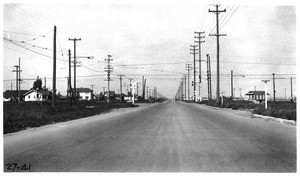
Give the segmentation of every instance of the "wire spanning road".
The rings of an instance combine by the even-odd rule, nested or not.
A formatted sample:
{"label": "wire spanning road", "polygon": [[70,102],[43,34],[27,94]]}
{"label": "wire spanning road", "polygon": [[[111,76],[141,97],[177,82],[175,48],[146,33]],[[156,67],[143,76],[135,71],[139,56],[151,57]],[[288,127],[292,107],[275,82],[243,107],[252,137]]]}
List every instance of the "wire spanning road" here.
{"label": "wire spanning road", "polygon": [[178,102],[167,102],[138,108],[118,110],[114,112],[68,122],[42,127],[4,136],[4,168],[7,172],[7,164],[11,163],[26,164],[31,164],[31,171],[116,171],[120,172],[125,171],[146,171],[171,171],[180,172],[184,171],[207,172],[296,172],[296,126],[251,118],[249,112],[241,111],[223,110],[203,105],[189,104]]}

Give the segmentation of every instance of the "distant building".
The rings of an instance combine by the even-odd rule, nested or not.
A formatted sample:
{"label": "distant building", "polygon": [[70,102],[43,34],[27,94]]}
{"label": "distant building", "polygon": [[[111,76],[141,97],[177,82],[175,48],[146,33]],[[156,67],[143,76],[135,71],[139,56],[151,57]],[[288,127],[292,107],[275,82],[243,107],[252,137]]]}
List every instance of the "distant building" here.
{"label": "distant building", "polygon": [[127,96],[123,93],[121,94],[116,94],[115,96],[117,100],[123,101],[125,96]]}
{"label": "distant building", "polygon": [[[17,101],[18,95],[18,91],[14,90],[5,90],[7,91],[3,92],[3,101]],[[20,90],[21,101],[22,100],[24,99],[24,94],[29,91],[27,90]]]}
{"label": "distant building", "polygon": [[47,90],[31,90],[27,91],[24,95],[24,100],[27,101],[41,101],[46,100],[50,97],[48,96],[51,96],[51,92]]}
{"label": "distant building", "polygon": [[[254,101],[262,103],[260,102],[265,101],[265,91],[248,91],[250,92],[246,93],[246,96],[248,96],[248,100],[250,101]],[[269,95],[268,93],[267,95]]]}
{"label": "distant building", "polygon": [[[115,91],[109,91],[109,94],[110,100],[114,100],[116,97]],[[105,100],[109,99],[108,98],[108,91],[105,91],[104,94]]]}
{"label": "distant building", "polygon": [[79,96],[79,100],[91,100],[93,97],[92,98],[93,94],[93,90],[92,90],[89,88],[76,88],[77,95]]}

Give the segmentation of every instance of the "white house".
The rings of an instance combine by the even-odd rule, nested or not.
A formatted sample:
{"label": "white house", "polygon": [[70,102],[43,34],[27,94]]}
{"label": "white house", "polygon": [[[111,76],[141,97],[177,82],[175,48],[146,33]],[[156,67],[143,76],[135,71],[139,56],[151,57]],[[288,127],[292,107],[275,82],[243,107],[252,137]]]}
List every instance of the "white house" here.
{"label": "white house", "polygon": [[92,90],[88,88],[76,88],[76,91],[79,96],[79,100],[91,100],[93,95],[93,90]]}
{"label": "white house", "polygon": [[24,94],[24,100],[27,101],[42,101],[46,99],[46,97],[50,95],[50,92],[46,90],[30,90]]}

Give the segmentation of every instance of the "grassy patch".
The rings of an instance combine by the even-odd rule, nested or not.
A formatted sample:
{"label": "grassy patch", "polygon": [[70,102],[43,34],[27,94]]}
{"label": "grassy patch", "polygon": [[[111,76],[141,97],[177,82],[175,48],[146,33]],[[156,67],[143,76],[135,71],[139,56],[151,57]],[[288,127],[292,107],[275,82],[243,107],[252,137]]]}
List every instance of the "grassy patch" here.
{"label": "grassy patch", "polygon": [[268,102],[268,109],[265,109],[264,104],[256,104],[250,101],[235,101],[228,99],[224,99],[224,101],[223,105],[217,104],[216,101],[205,102],[203,103],[212,106],[224,108],[232,108],[233,110],[244,109],[251,109],[254,114],[258,114],[262,115],[271,116],[277,118],[281,118],[291,120],[295,120],[296,122],[296,103],[287,102],[281,101],[272,102]]}
{"label": "grassy patch", "polygon": [[[21,104],[7,103],[6,101],[3,105],[3,111],[4,109],[3,118],[4,125],[3,123],[4,134],[18,131],[23,130],[29,127],[37,127],[45,125],[54,123],[67,121],[99,114],[113,109],[127,107],[137,107],[129,103],[114,102],[110,103],[91,101],[83,101],[77,103],[77,106],[69,106],[68,102],[57,102],[56,108],[52,108],[51,103],[46,104],[42,102],[25,102]],[[86,108],[90,106],[90,108]]]}

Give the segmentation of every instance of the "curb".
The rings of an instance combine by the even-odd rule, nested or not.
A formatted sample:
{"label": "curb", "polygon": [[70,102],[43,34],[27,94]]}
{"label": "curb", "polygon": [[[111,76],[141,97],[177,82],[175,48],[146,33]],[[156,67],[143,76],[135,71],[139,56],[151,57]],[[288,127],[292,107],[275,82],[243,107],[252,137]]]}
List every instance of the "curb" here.
{"label": "curb", "polygon": [[267,116],[256,114],[252,114],[252,118],[258,118],[267,119],[278,122],[283,123],[289,124],[292,125],[296,125],[296,121],[292,120],[283,119],[281,118],[277,118],[269,116]]}

